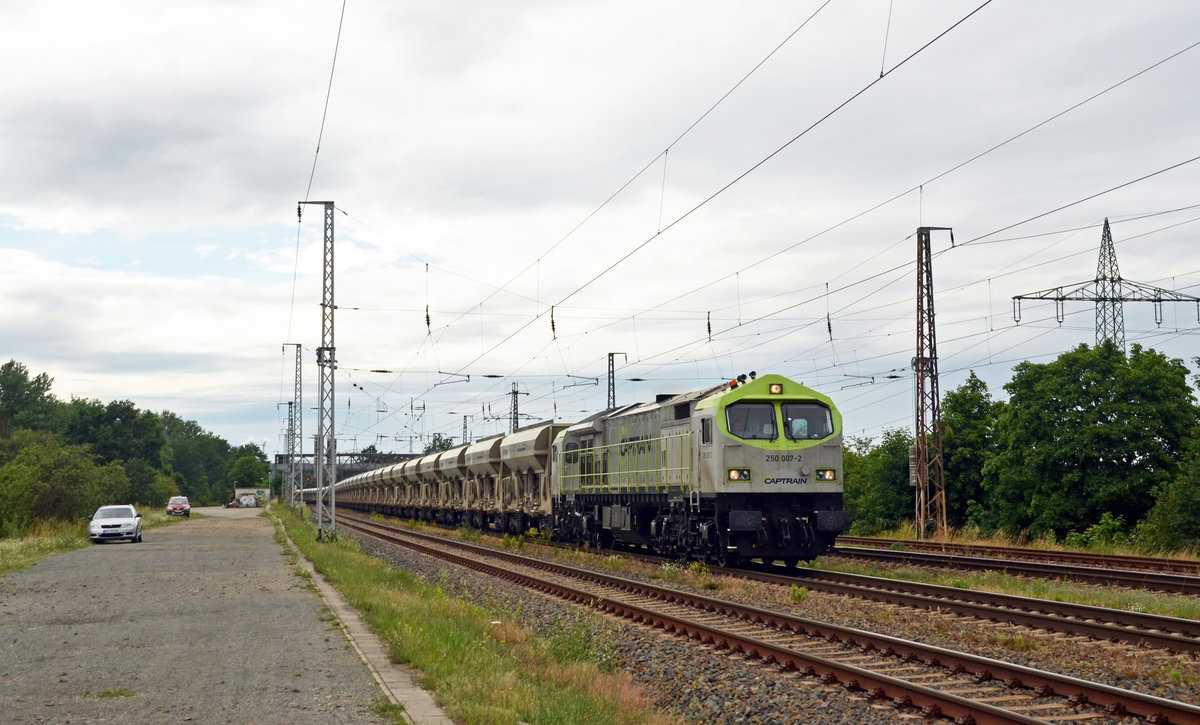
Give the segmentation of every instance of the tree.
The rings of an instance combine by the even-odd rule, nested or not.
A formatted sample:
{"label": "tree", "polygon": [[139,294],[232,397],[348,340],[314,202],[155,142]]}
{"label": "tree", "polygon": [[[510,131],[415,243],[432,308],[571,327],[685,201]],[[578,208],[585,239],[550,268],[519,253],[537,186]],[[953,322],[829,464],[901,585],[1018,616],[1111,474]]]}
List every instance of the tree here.
{"label": "tree", "polygon": [[[1200,550],[1200,425],[1193,430],[1179,474],[1173,481],[1162,487],[1156,492],[1155,503],[1144,519],[1138,523],[1133,532],[1133,540],[1143,548],[1160,551],[1176,551],[1182,549]],[[1200,374],[1193,376],[1193,384],[1200,388]],[[1195,357],[1192,363],[1200,370],[1200,357]]]}
{"label": "tree", "polygon": [[1182,362],[1134,345],[1129,357],[1108,341],[1092,349],[1083,344],[1048,364],[1019,363],[1007,388],[1011,398],[998,417],[996,432],[997,454],[984,464],[985,503],[972,518],[986,528],[1062,536],[1072,530],[1081,531],[1100,521],[1104,512],[1127,521],[1140,521],[1153,503],[1153,493],[1176,477],[1184,445],[1198,420],[1196,405],[1186,380],[1187,371]]}
{"label": "tree", "polygon": [[9,361],[0,366],[0,438],[6,438],[12,435],[14,427],[18,426],[42,429],[49,427],[50,421],[56,401],[49,393],[53,379],[42,373],[30,379],[26,366],[14,360]]}
{"label": "tree", "polygon": [[227,477],[229,484],[234,488],[247,488],[263,486],[266,482],[269,472],[269,466],[264,462],[251,455],[244,455],[235,460],[231,466]]}
{"label": "tree", "polygon": [[851,534],[867,535],[895,527],[902,521],[912,518],[914,498],[912,488],[909,484],[909,448],[913,443],[912,434],[903,430],[889,430],[884,433],[878,446],[873,446],[871,439],[851,439],[845,457],[845,504],[851,520]]}
{"label": "tree", "polygon": [[104,466],[96,465],[86,447],[63,445],[55,436],[27,431],[19,434],[24,439],[17,455],[0,468],[0,536],[18,536],[27,534],[35,521],[54,519],[62,520],[81,519],[92,513],[99,505],[129,501],[129,482],[122,467],[115,463]]}
{"label": "tree", "polygon": [[971,371],[967,380],[960,387],[945,394],[941,406],[941,418],[943,437],[943,453],[947,510],[947,522],[950,526],[959,527],[966,523],[969,507],[983,501],[983,466],[995,452],[993,430],[1000,404],[993,402],[985,383]]}
{"label": "tree", "polygon": [[168,470],[176,479],[179,491],[193,500],[201,502],[213,502],[222,500],[229,488],[226,482],[226,474],[232,461],[236,460],[233,456],[233,450],[227,441],[207,432],[197,422],[180,419],[176,414],[165,411],[158,416],[164,431],[163,460]]}
{"label": "tree", "polygon": [[426,454],[448,450],[454,447],[455,443],[453,438],[439,433],[434,433],[432,440],[424,447],[424,454]]}
{"label": "tree", "polygon": [[113,401],[105,405],[97,400],[73,398],[68,405],[64,435],[70,443],[88,444],[99,461],[105,463],[117,461],[142,460],[157,468],[162,465],[161,455],[165,440],[162,424],[156,415],[148,411],[141,411],[130,401]]}

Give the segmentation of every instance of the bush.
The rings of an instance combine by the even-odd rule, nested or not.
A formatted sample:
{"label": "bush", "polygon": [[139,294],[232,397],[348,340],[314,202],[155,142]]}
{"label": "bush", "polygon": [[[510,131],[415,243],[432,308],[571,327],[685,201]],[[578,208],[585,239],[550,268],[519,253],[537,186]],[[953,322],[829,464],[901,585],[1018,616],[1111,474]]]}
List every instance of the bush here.
{"label": "bush", "polygon": [[64,445],[53,437],[32,434],[31,438],[10,461],[0,467],[0,537],[20,536],[28,533],[36,521],[65,520],[69,521],[87,518],[98,506],[108,503],[124,503],[129,501],[129,482],[124,470],[118,462],[98,467],[93,461],[86,447]]}

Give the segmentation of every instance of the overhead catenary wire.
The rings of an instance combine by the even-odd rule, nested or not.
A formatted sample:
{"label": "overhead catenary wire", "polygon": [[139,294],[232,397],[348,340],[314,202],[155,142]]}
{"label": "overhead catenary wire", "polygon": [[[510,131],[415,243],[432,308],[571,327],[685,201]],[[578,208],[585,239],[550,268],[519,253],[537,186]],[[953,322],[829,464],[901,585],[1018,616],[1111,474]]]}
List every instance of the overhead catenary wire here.
{"label": "overhead catenary wire", "polygon": [[[723,185],[658,231],[558,300],[555,304],[559,306],[570,300],[669,230],[682,222],[745,178],[861,96],[884,79],[891,75],[990,4],[992,0],[986,1],[929,40],[879,77],[869,82],[786,142]],[[482,354],[458,368],[457,372],[461,372],[526,329],[544,313],[540,313]]]}
{"label": "overhead catenary wire", "polygon": [[[999,241],[999,240],[992,239],[988,239],[981,242],[979,243],[984,244],[988,244],[993,243]],[[469,314],[471,311],[471,309],[469,309],[464,312]],[[557,337],[556,335],[552,335],[552,337]],[[993,234],[1000,233],[998,232],[994,232]],[[1052,212],[1048,212],[1053,214],[1053,209]],[[443,327],[444,330],[447,327]],[[719,336],[722,333],[718,333]],[[483,348],[482,344],[480,347]],[[573,330],[575,329],[573,325]],[[481,337],[481,342],[482,340],[482,335]],[[711,318],[711,314],[709,317]],[[828,322],[828,318],[827,316],[827,320]],[[636,316],[636,312],[635,315],[633,316]],[[1025,220],[1028,221],[1030,220]]]}

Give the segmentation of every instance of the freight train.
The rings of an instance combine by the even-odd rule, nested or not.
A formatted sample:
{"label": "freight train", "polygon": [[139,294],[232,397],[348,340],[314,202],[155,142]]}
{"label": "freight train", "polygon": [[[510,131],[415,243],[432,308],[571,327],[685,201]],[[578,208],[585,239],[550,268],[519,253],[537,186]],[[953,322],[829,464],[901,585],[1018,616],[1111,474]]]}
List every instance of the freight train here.
{"label": "freight train", "polygon": [[[748,558],[791,565],[826,554],[850,523],[843,506],[842,416],[828,397],[782,376],[751,374],[713,388],[612,408],[575,423],[544,422],[337,481],[336,502],[341,507],[445,524],[521,534],[535,530],[549,538],[595,547],[643,548],[667,555],[732,565]],[[302,496],[314,503],[317,490],[305,489]]]}

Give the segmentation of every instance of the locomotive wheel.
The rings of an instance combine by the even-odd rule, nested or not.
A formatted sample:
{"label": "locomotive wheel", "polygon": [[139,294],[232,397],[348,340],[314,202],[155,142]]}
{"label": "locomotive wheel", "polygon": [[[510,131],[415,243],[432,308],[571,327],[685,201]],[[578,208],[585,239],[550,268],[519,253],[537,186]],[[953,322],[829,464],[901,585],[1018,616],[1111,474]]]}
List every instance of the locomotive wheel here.
{"label": "locomotive wheel", "polygon": [[723,568],[736,567],[740,562],[740,556],[736,553],[731,553],[724,549],[721,549],[716,553],[715,558],[717,565]]}
{"label": "locomotive wheel", "polygon": [[799,561],[799,557],[785,557],[781,560],[786,568],[795,568]]}

